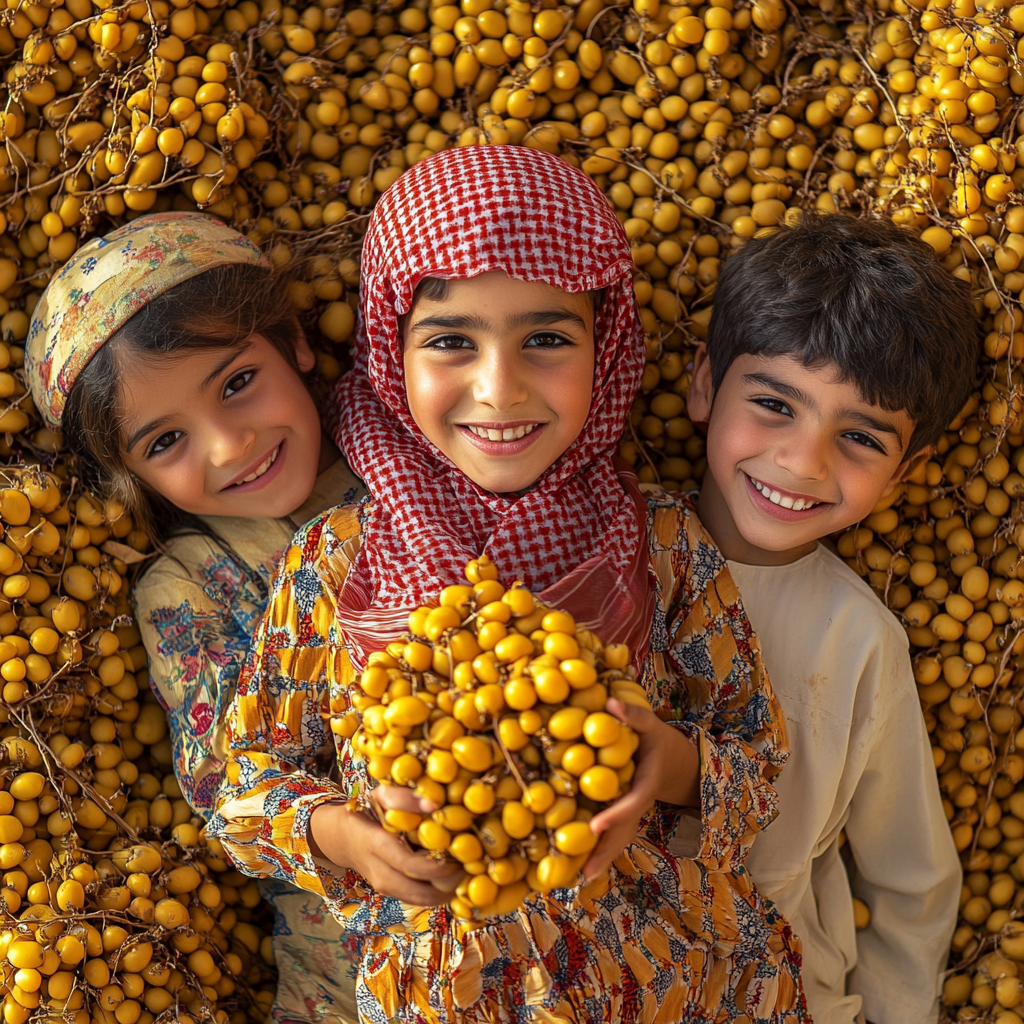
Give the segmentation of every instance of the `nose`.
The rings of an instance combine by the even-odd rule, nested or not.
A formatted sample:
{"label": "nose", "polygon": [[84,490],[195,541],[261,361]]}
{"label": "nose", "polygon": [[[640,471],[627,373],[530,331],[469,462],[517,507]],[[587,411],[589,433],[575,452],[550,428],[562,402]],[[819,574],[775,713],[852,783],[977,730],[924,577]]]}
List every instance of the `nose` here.
{"label": "nose", "polygon": [[205,431],[207,457],[211,465],[219,469],[231,468],[253,453],[256,439],[256,430],[252,425],[245,423],[237,423],[225,418],[209,422]]}
{"label": "nose", "polygon": [[478,404],[488,406],[498,411],[507,411],[527,401],[530,391],[528,370],[517,352],[503,346],[488,346],[486,357],[477,362],[477,371],[474,377],[472,390],[473,398]]}
{"label": "nose", "polygon": [[832,447],[830,439],[809,423],[804,430],[787,432],[784,440],[779,443],[775,453],[775,463],[789,474],[794,483],[801,481],[811,481],[822,482],[828,478],[830,471],[830,461],[829,454]]}

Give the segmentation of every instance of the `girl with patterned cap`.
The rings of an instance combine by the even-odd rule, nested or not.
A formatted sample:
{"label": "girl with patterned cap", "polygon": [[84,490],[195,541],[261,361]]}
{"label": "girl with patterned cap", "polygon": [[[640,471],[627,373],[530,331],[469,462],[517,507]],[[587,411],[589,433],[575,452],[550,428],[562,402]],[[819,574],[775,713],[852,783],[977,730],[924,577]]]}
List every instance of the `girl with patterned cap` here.
{"label": "girl with patterned cap", "polygon": [[[698,1022],[807,1020],[799,980],[799,946],[786,923],[756,891],[742,865],[748,845],[776,814],[772,779],[786,757],[784,726],[727,566],[686,500],[659,492],[645,497],[615,454],[645,364],[644,338],[633,293],[630,245],[604,196],[586,176],[550,154],[519,147],[471,147],[442,152],[414,166],[378,201],[365,238],[356,363],[334,395],[335,437],[369,491],[364,502],[327,513],[300,530],[281,564],[229,717],[229,781],[210,826],[242,871],[293,882],[321,896],[345,928],[365,939],[356,1001],[363,1022]],[[609,701],[609,709],[640,733],[639,764],[630,792],[590,821],[601,838],[575,887],[531,896],[522,908],[464,933],[446,907],[456,869],[413,850],[345,802],[365,781],[365,767],[327,725],[368,654],[403,633],[409,612],[461,578],[465,563],[486,550],[508,583],[519,578],[552,607],[564,608],[605,640],[629,643],[655,713]],[[673,858],[667,847],[683,813],[700,819],[701,851],[692,861]],[[396,785],[372,790],[379,806],[427,813],[437,806]]]}
{"label": "girl with patterned cap", "polygon": [[[164,545],[132,595],[155,693],[168,713],[177,780],[192,809],[203,818],[210,816],[226,758],[224,718],[253,629],[264,611],[275,561],[303,522],[362,491],[332,442],[323,435],[316,407],[303,375],[315,362],[296,319],[282,300],[263,255],[242,235],[211,217],[183,212],[145,216],[83,246],[49,285],[35,309],[27,346],[26,365],[35,402],[52,428],[61,430],[93,492],[119,502]],[[284,883],[270,881],[261,887],[277,909],[274,944],[281,979],[273,1021],[354,1021],[355,938],[342,930],[317,897]]]}

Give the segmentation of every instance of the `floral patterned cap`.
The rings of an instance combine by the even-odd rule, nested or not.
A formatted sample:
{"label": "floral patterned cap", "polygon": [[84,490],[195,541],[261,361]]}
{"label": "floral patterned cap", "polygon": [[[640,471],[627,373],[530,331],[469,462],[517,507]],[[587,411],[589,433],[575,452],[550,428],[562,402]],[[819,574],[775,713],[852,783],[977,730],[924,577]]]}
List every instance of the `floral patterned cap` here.
{"label": "floral patterned cap", "polygon": [[210,269],[227,264],[270,265],[262,251],[239,232],[211,216],[186,212],[170,212],[140,217],[100,238],[93,239],[80,248],[48,285],[35,308],[26,343],[26,371],[35,404],[51,428],[59,429],[68,395],[76,379],[97,351],[137,312],[159,294]]}

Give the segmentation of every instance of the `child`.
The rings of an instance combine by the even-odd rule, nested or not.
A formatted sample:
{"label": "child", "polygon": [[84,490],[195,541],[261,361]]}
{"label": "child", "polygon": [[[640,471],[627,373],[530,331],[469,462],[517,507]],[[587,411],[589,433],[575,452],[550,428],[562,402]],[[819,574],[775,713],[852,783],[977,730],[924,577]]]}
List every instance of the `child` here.
{"label": "child", "polygon": [[[550,154],[519,147],[471,147],[440,152],[404,174],[375,207],[365,241],[358,357],[339,394],[343,449],[371,495],[360,507],[334,510],[301,530],[284,558],[230,717],[229,782],[210,827],[244,871],[288,880],[322,896],[346,927],[367,937],[357,993],[360,1020],[425,1022],[679,1022],[806,1020],[799,988],[799,954],[787,925],[750,885],[741,861],[752,836],[774,816],[770,780],[784,759],[784,733],[753,637],[724,564],[687,504],[674,498],[643,503],[633,473],[615,466],[613,457],[644,366],[644,340],[634,299],[629,244],[605,197],[587,177]],[[461,578],[466,561],[486,550],[508,580],[521,578],[549,604],[567,609],[605,640],[630,642],[656,714],[610,701],[608,706],[641,733],[640,762],[631,792],[591,821],[601,839],[584,871],[587,883],[552,897],[532,896],[524,907],[463,936],[445,907],[453,869],[409,848],[344,802],[363,777],[346,744],[336,753],[324,719],[345,707],[345,690],[370,651],[402,633],[408,612]],[[664,848],[685,805],[701,816],[702,843],[697,860],[678,862]],[[373,791],[381,804],[428,812],[435,806],[396,786]],[[340,755],[342,782],[327,777]]]}
{"label": "child", "polygon": [[[927,454],[972,391],[980,340],[968,288],[947,274],[926,244],[889,222],[815,216],[746,245],[726,262],[715,293],[707,343],[697,354],[689,400],[691,418],[707,422],[707,471],[697,504],[702,520],[726,556],[757,634],[790,729],[793,756],[778,786],[780,822],[758,839],[746,864],[761,890],[777,903],[803,941],[806,1000],[816,1024],[851,1024],[863,1014],[876,1024],[924,1024],[937,1020],[939,988],[959,905],[960,869],[940,797],[903,629],[863,581],[818,541],[859,521]],[[870,926],[855,933],[851,890],[871,908]],[[848,878],[838,849],[844,829],[852,855],[852,877]]]}
{"label": "child", "polygon": [[[166,539],[164,551],[138,584],[133,597],[156,693],[169,714],[178,783],[195,812],[208,818],[223,771],[226,752],[223,721],[253,629],[265,607],[274,563],[300,524],[338,502],[351,499],[359,486],[331,442],[322,438],[316,406],[302,376],[315,362],[297,321],[277,291],[260,251],[239,233],[205,215],[170,213],[141,218],[81,248],[44,293],[36,308],[27,350],[27,366],[34,399],[54,429],[62,429],[85,477],[99,494],[120,500],[139,522]],[[279,882],[265,892],[276,908],[275,951],[281,979],[273,1020],[280,1022],[354,1019],[354,948],[316,898]]]}

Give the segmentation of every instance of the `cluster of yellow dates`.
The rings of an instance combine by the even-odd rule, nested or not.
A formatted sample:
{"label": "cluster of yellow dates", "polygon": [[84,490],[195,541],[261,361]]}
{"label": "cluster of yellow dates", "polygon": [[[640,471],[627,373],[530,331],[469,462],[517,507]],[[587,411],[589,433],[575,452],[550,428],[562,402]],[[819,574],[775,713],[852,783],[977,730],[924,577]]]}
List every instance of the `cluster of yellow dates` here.
{"label": "cluster of yellow dates", "polygon": [[363,758],[374,782],[406,786],[439,806],[430,816],[392,809],[383,813],[384,826],[409,837],[417,846],[461,863],[466,873],[451,904],[456,915],[471,922],[516,909],[529,893],[572,887],[598,838],[587,825],[592,815],[627,790],[636,767],[637,733],[605,710],[609,698],[649,708],[624,644],[605,644],[566,613],[545,607],[522,585],[502,586],[496,566],[485,556],[467,565],[467,584],[442,589],[436,607],[421,607],[410,615],[408,638],[370,656],[351,697],[353,709],[333,721],[336,734],[351,735],[353,750]]}
{"label": "cluster of yellow dates", "polygon": [[232,870],[217,843],[205,839],[174,778],[166,718],[149,688],[145,654],[127,602],[129,568],[150,544],[118,507],[98,502],[75,487],[61,459],[50,470],[23,467],[0,470],[0,1014],[5,1024],[21,1024],[34,1019],[58,1019],[78,1024],[150,1024],[158,1020],[235,1022],[264,1019],[274,996],[272,957],[256,884]]}

